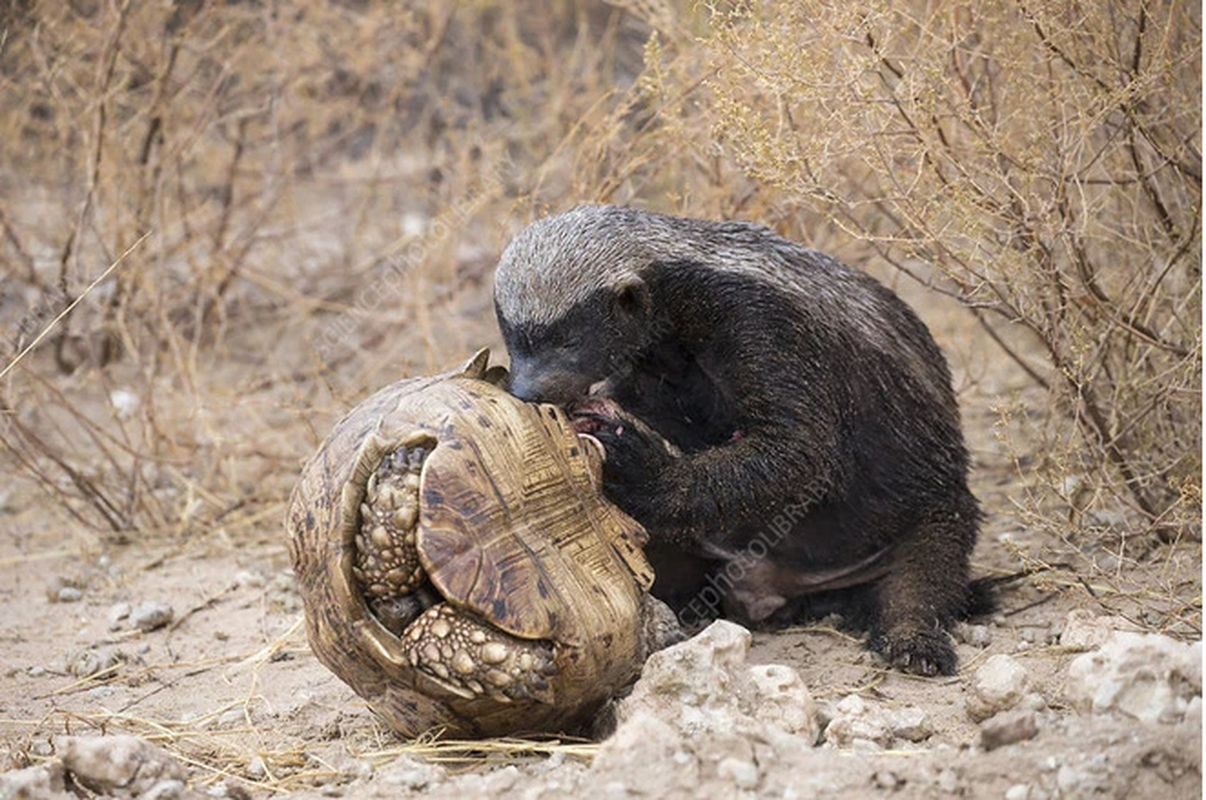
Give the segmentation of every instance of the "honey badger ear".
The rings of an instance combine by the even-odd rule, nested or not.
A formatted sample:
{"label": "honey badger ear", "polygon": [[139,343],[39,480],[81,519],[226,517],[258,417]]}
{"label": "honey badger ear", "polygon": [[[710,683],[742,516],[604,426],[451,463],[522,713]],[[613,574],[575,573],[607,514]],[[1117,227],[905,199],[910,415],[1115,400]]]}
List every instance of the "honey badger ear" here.
{"label": "honey badger ear", "polygon": [[638,275],[627,275],[620,279],[614,287],[613,303],[615,308],[626,315],[646,317],[652,310],[652,299],[647,285]]}

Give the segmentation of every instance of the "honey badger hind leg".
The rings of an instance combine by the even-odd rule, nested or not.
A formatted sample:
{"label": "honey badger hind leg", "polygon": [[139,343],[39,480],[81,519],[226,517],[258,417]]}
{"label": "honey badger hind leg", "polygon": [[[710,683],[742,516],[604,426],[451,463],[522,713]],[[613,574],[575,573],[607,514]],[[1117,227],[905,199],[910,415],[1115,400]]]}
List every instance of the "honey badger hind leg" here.
{"label": "honey badger hind leg", "polygon": [[893,667],[919,675],[950,675],[956,672],[957,659],[948,631],[955,621],[966,613],[969,596],[967,557],[975,541],[979,512],[974,499],[969,495],[949,511],[930,513],[907,538],[897,543],[892,553],[890,567],[882,579],[871,587],[869,647],[882,655]]}
{"label": "honey badger hind leg", "polygon": [[490,697],[501,702],[529,699],[548,704],[554,703],[553,691],[548,678],[557,673],[553,646],[547,641],[522,639],[499,630],[470,614],[444,602],[425,610],[406,630],[401,638],[403,651],[411,666],[448,690],[465,698]]}

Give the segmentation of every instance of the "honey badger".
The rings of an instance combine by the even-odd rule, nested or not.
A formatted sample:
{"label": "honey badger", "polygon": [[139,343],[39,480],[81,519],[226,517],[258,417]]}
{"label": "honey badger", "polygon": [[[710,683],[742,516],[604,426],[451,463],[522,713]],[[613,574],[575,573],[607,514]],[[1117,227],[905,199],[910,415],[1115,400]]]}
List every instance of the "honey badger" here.
{"label": "honey badger", "polygon": [[821,599],[838,600],[845,614],[870,628],[870,645],[896,667],[921,674],[953,673],[957,661],[946,631],[969,602],[968,559],[977,535],[980,508],[967,485],[968,459],[947,363],[922,321],[893,292],[857,270],[754,224],[677,218],[616,206],[584,206],[531,224],[508,245],[496,270],[494,295],[497,317],[511,360],[510,390],[520,398],[572,405],[588,395],[609,397],[682,451],[679,455],[630,426],[605,426],[595,433],[606,449],[605,493],[651,532],[650,556],[659,575],[653,591],[681,612],[698,614],[701,598],[723,594],[724,613],[750,623],[784,622]]}

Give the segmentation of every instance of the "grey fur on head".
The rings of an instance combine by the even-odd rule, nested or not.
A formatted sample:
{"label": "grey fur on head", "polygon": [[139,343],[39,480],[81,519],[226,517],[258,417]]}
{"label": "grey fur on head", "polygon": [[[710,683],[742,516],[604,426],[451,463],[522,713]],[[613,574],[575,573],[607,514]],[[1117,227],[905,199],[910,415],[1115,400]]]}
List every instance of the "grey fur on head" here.
{"label": "grey fur on head", "polygon": [[[496,302],[501,313],[514,324],[548,324],[592,293],[628,279],[637,279],[642,267],[654,259],[665,259],[673,254],[673,239],[669,230],[655,224],[656,217],[635,214],[623,207],[585,204],[563,214],[542,218],[521,231],[505,250],[496,271]],[[529,268],[538,263],[542,269]]]}

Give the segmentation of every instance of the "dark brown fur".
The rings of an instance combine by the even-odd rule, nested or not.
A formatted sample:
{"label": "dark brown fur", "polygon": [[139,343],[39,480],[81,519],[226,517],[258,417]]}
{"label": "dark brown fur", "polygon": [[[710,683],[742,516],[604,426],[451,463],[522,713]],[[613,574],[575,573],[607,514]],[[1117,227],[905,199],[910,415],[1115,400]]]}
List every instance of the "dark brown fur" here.
{"label": "dark brown fur", "polygon": [[505,253],[496,276],[495,305],[512,362],[512,390],[520,397],[567,403],[593,390],[612,397],[683,451],[680,458],[630,428],[599,432],[607,451],[606,492],[652,533],[650,556],[659,575],[653,591],[675,607],[685,622],[703,621],[721,612],[749,623],[774,623],[833,606],[871,629],[870,645],[898,667],[926,674],[953,672],[956,659],[946,631],[968,603],[967,560],[977,534],[978,506],[967,485],[968,460],[946,362],[925,326],[898,297],[868,276],[756,226],[676,218],[599,205],[542,220],[520,234]]}

